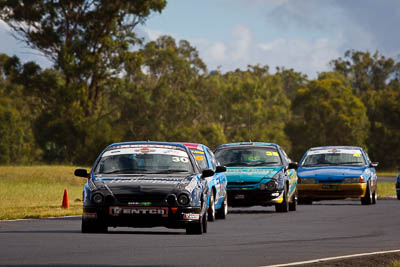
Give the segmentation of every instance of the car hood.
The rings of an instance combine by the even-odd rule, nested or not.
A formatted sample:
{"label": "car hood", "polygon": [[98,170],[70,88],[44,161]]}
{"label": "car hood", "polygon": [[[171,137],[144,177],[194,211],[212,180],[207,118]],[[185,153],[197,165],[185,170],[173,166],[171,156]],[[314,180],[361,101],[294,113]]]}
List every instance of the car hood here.
{"label": "car hood", "polygon": [[114,194],[134,194],[136,193],[141,194],[145,193],[158,194],[167,194],[172,192],[176,190],[186,190],[192,192],[196,184],[197,184],[195,176],[177,177],[170,176],[166,177],[150,176],[144,176],[142,177],[106,177],[96,178],[95,183],[97,188],[98,187],[104,186]]}
{"label": "car hood", "polygon": [[276,166],[272,167],[228,167],[226,173],[229,182],[259,182],[264,179],[270,179],[280,171],[283,167],[281,166]]}
{"label": "car hood", "polygon": [[297,174],[299,178],[306,177],[312,178],[314,177],[318,179],[331,178],[335,178],[342,179],[345,177],[357,177],[361,176],[364,172],[366,168],[367,167],[363,167],[339,166],[323,166],[319,167],[299,167],[297,171]]}

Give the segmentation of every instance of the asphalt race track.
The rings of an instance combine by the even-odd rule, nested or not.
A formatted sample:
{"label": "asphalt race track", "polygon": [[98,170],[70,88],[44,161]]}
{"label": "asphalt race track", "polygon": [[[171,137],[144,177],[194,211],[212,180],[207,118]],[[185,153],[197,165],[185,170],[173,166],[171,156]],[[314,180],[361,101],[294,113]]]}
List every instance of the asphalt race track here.
{"label": "asphalt race track", "polygon": [[378,251],[400,249],[400,200],[380,200],[377,205],[363,206],[356,200],[318,202],[312,205],[299,205],[297,211],[283,214],[274,212],[273,207],[235,208],[230,210],[227,219],[209,223],[208,233],[200,236],[186,235],[184,230],[172,230],[164,228],[137,229],[129,228],[109,228],[109,234],[80,234],[80,217],[35,220],[5,221],[0,222],[0,266],[124,266],[257,266],[309,260],[328,257]]}

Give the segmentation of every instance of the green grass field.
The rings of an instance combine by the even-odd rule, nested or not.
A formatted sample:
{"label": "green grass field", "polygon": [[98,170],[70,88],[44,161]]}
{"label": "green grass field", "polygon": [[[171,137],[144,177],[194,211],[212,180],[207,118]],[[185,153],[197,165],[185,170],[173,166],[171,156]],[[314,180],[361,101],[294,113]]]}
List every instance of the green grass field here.
{"label": "green grass field", "polygon": [[[0,220],[24,218],[36,218],[57,216],[78,215],[82,213],[82,189],[86,179],[75,177],[73,173],[76,167],[68,166],[0,166]],[[68,190],[70,209],[65,209],[61,207],[63,198],[64,189]]]}
{"label": "green grass field", "polygon": [[396,196],[395,183],[381,182],[378,181],[378,200],[379,198],[388,197],[394,197]]}
{"label": "green grass field", "polygon": [[400,171],[378,171],[377,174],[378,178],[380,176],[385,176],[396,177]]}
{"label": "green grass field", "polygon": [[[73,215],[80,215],[82,212],[82,189],[86,179],[75,177],[73,173],[76,167],[72,166],[0,166],[0,220],[24,218],[36,218]],[[378,184],[378,198],[389,197],[395,197],[396,193],[394,183],[386,183],[382,182]],[[61,208],[64,189],[68,190],[70,209],[65,209]]]}

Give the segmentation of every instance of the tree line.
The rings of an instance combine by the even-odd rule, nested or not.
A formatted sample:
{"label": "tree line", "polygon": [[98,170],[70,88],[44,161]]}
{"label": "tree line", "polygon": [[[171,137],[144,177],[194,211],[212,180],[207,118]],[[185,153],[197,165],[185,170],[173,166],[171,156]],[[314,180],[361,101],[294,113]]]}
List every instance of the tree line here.
{"label": "tree line", "polygon": [[163,0],[110,1],[50,1],[46,0],[14,1],[0,0],[0,19],[7,23],[22,40],[45,55],[53,62],[52,67],[44,69],[34,62],[23,63],[15,56],[0,54],[0,164],[32,164],[43,163],[90,164],[106,145],[114,142],[146,140],[200,142],[212,148],[222,143],[244,141],[261,141],[279,143],[296,162],[309,147],[323,145],[354,145],[364,147],[372,160],[379,161],[382,168],[395,169],[400,158],[400,61],[381,55],[378,51],[374,53],[350,50],[343,57],[330,61],[330,71],[320,73],[314,80],[292,69],[278,68],[272,73],[268,65],[257,65],[224,73],[219,70],[208,70],[195,47],[185,40],[178,41],[170,36],[161,36],[156,41],[145,42],[135,34],[136,26],[145,22],[153,12],[161,12],[167,3]]}

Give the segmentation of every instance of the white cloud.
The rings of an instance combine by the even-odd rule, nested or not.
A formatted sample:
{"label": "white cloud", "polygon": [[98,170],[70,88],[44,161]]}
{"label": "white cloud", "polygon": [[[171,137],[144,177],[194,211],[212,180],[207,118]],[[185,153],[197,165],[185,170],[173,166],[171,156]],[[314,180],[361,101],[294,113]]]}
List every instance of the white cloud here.
{"label": "white cloud", "polygon": [[167,33],[157,30],[146,28],[148,27],[143,27],[142,30],[145,36],[145,39],[148,39],[148,41],[153,41],[157,39],[159,37],[163,35],[168,35]]}
{"label": "white cloud", "polygon": [[231,54],[233,60],[238,62],[239,63],[245,63],[246,60],[248,60],[250,51],[250,47],[252,43],[252,35],[249,29],[244,25],[240,25],[235,27],[232,33],[232,34],[234,38],[231,49],[232,49]]}
{"label": "white cloud", "polygon": [[318,72],[328,71],[330,61],[341,56],[340,48],[343,41],[340,35],[334,40],[330,40],[327,38],[320,38],[312,40],[292,39],[279,38],[268,42],[259,43],[255,42],[250,30],[246,27],[242,25],[235,27],[232,31],[232,41],[222,41],[212,42],[205,39],[190,41],[199,51],[200,56],[207,65],[209,70],[220,68],[223,72],[238,69],[246,70],[248,65],[268,65],[272,73],[277,67],[292,68],[296,71],[306,74],[311,78],[315,78]]}
{"label": "white cloud", "polygon": [[216,42],[210,46],[209,53],[209,57],[214,59],[217,60],[225,60],[226,56],[227,47],[226,46],[223,42]]}
{"label": "white cloud", "polygon": [[281,39],[277,39],[267,43],[262,43],[258,44],[258,47],[262,50],[267,52],[268,51],[272,51],[278,47],[279,47],[286,42],[285,40]]}
{"label": "white cloud", "polygon": [[257,51],[260,58],[265,64],[269,65],[271,69],[278,67],[292,68],[297,71],[307,74],[311,78],[316,78],[317,72],[321,72],[329,70],[328,64],[331,60],[339,57],[340,55],[339,49],[341,42],[339,38],[337,41],[332,41],[325,38],[321,38],[313,41],[280,39],[267,43],[263,43],[258,45],[259,50]]}

